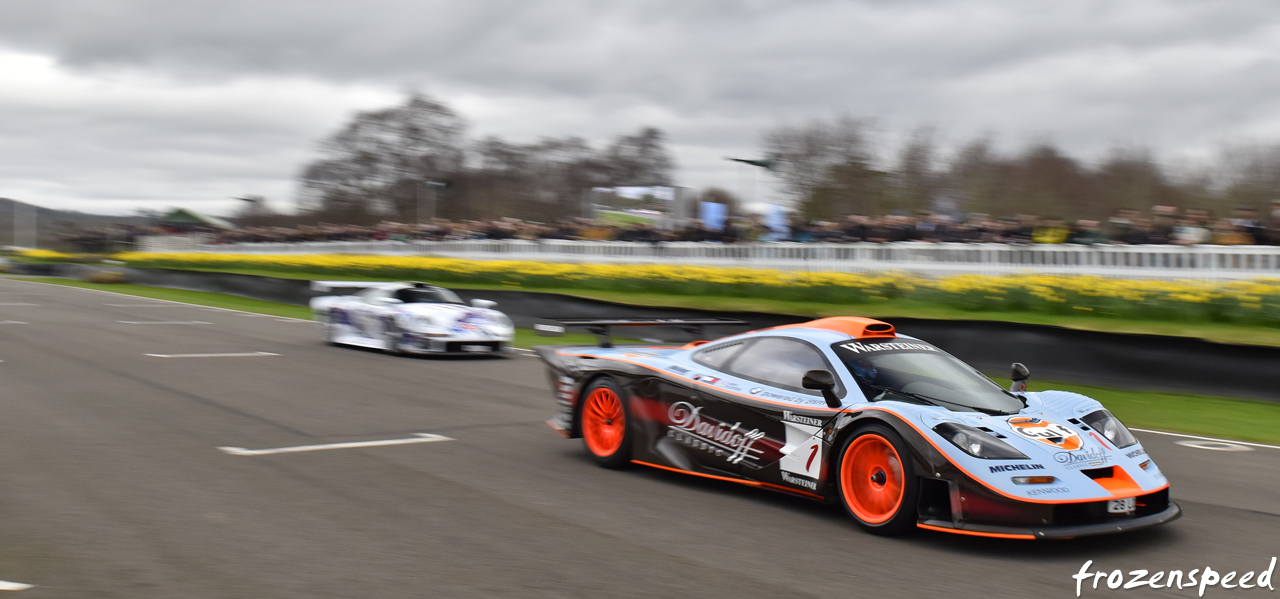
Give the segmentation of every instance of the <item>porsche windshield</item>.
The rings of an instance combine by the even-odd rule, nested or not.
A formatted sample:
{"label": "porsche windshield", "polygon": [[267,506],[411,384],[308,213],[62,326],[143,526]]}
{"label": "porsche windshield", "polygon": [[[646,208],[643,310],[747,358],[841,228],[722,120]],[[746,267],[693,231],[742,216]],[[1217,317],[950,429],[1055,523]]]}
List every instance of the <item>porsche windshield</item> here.
{"label": "porsche windshield", "polygon": [[838,342],[831,346],[847,367],[866,397],[874,401],[892,400],[935,405],[958,411],[976,411],[990,413],[1016,413],[1024,406],[1019,400],[968,365],[925,342],[910,339],[890,338]]}

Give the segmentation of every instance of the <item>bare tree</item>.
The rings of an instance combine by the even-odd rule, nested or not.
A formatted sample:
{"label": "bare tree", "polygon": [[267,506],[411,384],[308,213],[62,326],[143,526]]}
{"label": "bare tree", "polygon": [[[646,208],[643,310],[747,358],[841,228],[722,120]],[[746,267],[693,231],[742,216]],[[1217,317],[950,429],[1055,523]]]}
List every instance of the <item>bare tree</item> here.
{"label": "bare tree", "polygon": [[394,215],[404,217],[413,213],[417,201],[418,187],[425,179],[447,179],[461,172],[463,165],[462,137],[466,123],[448,107],[428,97],[414,94],[401,106],[357,114],[350,124],[321,144],[321,158],[307,165],[302,172],[303,203],[322,212],[350,218]]}
{"label": "bare tree", "polygon": [[866,210],[879,203],[883,190],[883,174],[873,166],[874,155],[871,149],[869,121],[844,116],[830,122],[817,120],[798,126],[781,125],[767,131],[763,138],[764,149],[771,157],[771,171],[782,180],[785,192],[807,217],[833,217],[841,212]]}
{"label": "bare tree", "polygon": [[606,149],[604,157],[612,169],[611,177],[615,186],[661,186],[670,185],[673,162],[665,146],[665,137],[661,130],[647,126],[634,135],[621,135]]}

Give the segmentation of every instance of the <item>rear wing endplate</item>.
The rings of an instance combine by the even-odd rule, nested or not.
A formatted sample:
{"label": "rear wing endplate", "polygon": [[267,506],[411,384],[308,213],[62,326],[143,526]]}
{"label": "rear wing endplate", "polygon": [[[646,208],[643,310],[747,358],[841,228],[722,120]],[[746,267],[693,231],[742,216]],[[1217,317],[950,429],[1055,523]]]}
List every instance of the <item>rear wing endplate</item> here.
{"label": "rear wing endplate", "polygon": [[597,336],[600,347],[612,347],[611,331],[612,327],[642,327],[665,326],[677,327],[705,339],[706,326],[734,326],[749,325],[747,321],[725,318],[694,318],[692,319],[540,319],[534,323],[533,327],[537,336],[552,337],[562,336],[570,327],[584,328]]}

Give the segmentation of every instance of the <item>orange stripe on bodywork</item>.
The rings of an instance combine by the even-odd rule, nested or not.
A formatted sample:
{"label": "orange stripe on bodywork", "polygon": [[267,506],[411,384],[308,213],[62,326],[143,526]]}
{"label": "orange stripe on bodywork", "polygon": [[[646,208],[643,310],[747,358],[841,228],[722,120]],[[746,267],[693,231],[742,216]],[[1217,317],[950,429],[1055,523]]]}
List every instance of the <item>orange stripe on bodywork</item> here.
{"label": "orange stripe on bodywork", "polygon": [[917,527],[924,529],[955,534],[984,537],[1011,539],[1033,540],[1037,539],[1034,535],[1026,534],[995,533],[991,532],[973,531],[942,527],[930,525],[918,522]]}
{"label": "orange stripe on bodywork", "polygon": [[754,487],[763,487],[810,497],[818,499],[826,499],[821,495],[815,494],[770,483],[758,481],[719,476],[695,472],[678,468],[655,464],[638,460],[632,460],[632,463],[668,471],[711,479],[736,483]]}
{"label": "orange stripe on bodywork", "polygon": [[1094,482],[1099,484],[1116,498],[1125,498],[1143,494],[1139,485],[1119,466],[1113,466],[1113,477],[1093,479]]}
{"label": "orange stripe on bodywork", "polygon": [[[1007,493],[991,485],[951,459],[949,455],[922,430],[918,426],[896,413],[884,408],[869,406],[856,408],[856,411],[878,411],[891,414],[899,421],[909,426],[913,429],[951,464],[970,478],[989,490],[1004,497],[1026,503],[1051,504],[1061,504],[1084,503],[1103,500],[1104,498],[1077,500],[1036,499],[1021,497]],[[647,364],[619,358],[572,353],[556,352],[560,355],[612,360],[632,364],[720,392],[745,398],[753,401],[809,410],[838,413],[845,410],[841,409],[801,406],[791,403],[767,400],[731,391],[698,381],[693,380]],[[1157,492],[1169,487],[1167,483],[1159,487],[1148,491],[1139,490],[1118,494],[1112,493],[1112,498],[1125,498]],[[750,481],[754,486],[760,486],[758,482]],[[652,465],[661,468],[667,467]]]}

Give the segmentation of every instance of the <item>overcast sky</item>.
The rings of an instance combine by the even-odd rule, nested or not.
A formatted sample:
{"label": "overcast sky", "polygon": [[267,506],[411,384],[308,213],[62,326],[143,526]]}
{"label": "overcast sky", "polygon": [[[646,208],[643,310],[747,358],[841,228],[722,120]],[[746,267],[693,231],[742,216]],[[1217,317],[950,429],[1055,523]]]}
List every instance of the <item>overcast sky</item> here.
{"label": "overcast sky", "polygon": [[966,1],[584,1],[432,2],[417,0],[29,1],[0,1],[0,195],[45,206],[111,213],[181,205],[224,215],[235,208],[234,196],[259,193],[279,205],[293,203],[296,172],[314,156],[317,142],[344,124],[355,111],[390,106],[414,89],[449,103],[470,122],[472,136],[494,135],[517,142],[573,134],[600,143],[648,124],[666,131],[678,164],[677,183],[696,188],[719,186],[751,194],[751,175],[723,157],[758,155],[760,134],[770,126],[844,114],[876,119],[889,153],[896,138],[920,126],[935,126],[947,145],[990,133],[1005,149],[1048,138],[1082,159],[1096,159],[1117,145],[1147,145],[1165,160],[1207,157],[1225,142],[1280,140],[1280,4],[1270,0],[1219,2],[1133,0],[1088,2]]}

